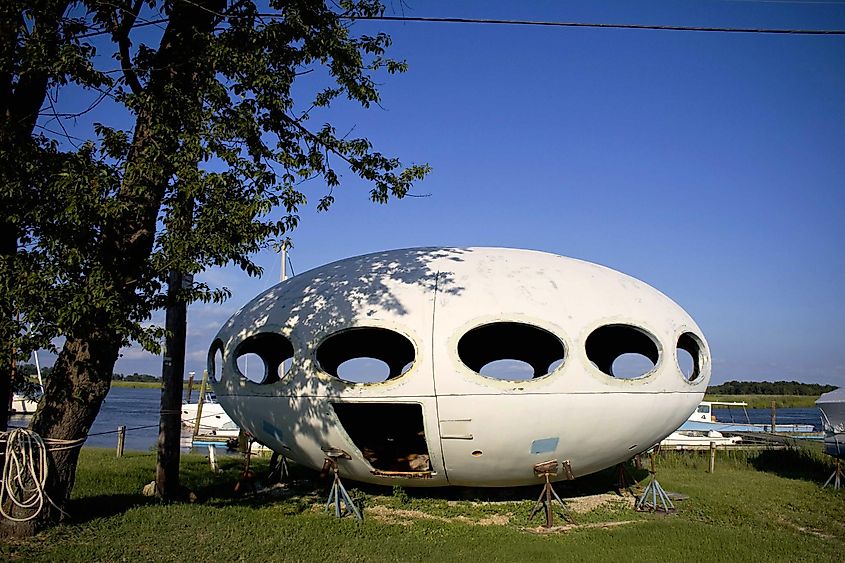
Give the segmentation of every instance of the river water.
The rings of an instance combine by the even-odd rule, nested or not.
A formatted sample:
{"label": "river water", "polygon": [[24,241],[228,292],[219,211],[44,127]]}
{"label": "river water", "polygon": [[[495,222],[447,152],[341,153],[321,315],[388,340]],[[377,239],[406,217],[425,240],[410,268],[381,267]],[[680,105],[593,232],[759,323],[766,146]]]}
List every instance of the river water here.
{"label": "river water", "polygon": [[[138,388],[112,387],[109,392],[94,423],[91,428],[85,446],[115,448],[117,444],[117,428],[122,425],[127,427],[124,445],[125,450],[138,451],[154,451],[157,444],[161,393],[160,388]],[[25,426],[28,422],[28,418],[16,416],[10,420],[10,426]],[[190,444],[191,433],[183,428],[182,437],[182,444]],[[182,447],[183,451],[190,451],[191,447]]]}
{"label": "river water", "polygon": [[[123,425],[127,427],[125,449],[136,451],[153,451],[157,442],[161,391],[157,389],[143,388],[137,389],[118,387],[112,387],[90,431],[86,446],[116,448],[118,426]],[[812,424],[817,430],[821,429],[820,411],[815,408],[785,408],[777,410],[777,423],[782,424]],[[720,421],[747,422],[742,407],[731,409],[715,409],[716,418]],[[771,409],[747,409],[748,418],[751,423],[767,424],[771,422]],[[12,425],[22,426],[26,424],[25,420],[14,417]],[[190,432],[183,432],[183,443],[190,443]],[[190,448],[183,448],[186,452]]]}
{"label": "river water", "polygon": [[[771,421],[771,408],[745,409],[748,414],[747,420],[744,410],[740,407],[727,409],[714,408],[714,413],[718,422],[728,422],[760,424],[770,425]],[[782,408],[776,410],[776,424],[812,424],[819,432],[822,428],[821,413],[817,408]]]}

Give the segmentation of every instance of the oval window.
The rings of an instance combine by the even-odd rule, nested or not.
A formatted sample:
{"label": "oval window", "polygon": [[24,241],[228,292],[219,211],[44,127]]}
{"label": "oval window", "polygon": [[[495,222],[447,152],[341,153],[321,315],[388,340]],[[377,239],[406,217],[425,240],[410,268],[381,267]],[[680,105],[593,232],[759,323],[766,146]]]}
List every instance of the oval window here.
{"label": "oval window", "polygon": [[702,366],[704,363],[704,347],[701,340],[694,333],[686,332],[679,337],[677,344],[677,352],[678,366],[685,380],[692,382],[696,381],[701,375]]}
{"label": "oval window", "polygon": [[361,327],[345,330],[331,335],[321,343],[316,352],[316,359],[322,370],[337,378],[350,383],[368,384],[381,382],[396,378],[407,372],[414,362],[416,353],[413,343],[404,335],[388,329],[373,327]]}
{"label": "oval window", "polygon": [[268,333],[255,334],[247,338],[238,345],[235,350],[235,362],[239,375],[244,379],[259,384],[269,384],[278,382],[290,367],[294,352],[293,347],[289,340],[279,333]]}
{"label": "oval window", "polygon": [[458,343],[458,354],[462,362],[469,368],[483,376],[495,379],[519,381],[533,379],[547,375],[562,364],[565,353],[564,345],[555,335],[548,331],[530,324],[514,322],[497,322],[480,326],[472,329],[462,336]]}
{"label": "oval window", "polygon": [[223,342],[218,339],[216,339],[212,344],[209,350],[207,360],[207,370],[210,377],[213,381],[218,382],[222,380],[223,360]]}
{"label": "oval window", "polygon": [[616,324],[602,326],[593,331],[587,338],[585,347],[588,359],[597,369],[610,376],[622,379],[632,379],[642,377],[652,371],[658,362],[659,358],[659,350],[655,339],[643,329],[629,325]]}

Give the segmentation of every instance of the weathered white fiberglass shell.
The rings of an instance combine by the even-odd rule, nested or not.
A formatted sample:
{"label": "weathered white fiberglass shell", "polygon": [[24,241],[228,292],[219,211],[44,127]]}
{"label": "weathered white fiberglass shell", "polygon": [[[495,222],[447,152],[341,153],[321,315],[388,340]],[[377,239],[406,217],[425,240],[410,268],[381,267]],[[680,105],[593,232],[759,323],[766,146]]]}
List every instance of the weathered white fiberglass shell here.
{"label": "weathered white fiberglass shell", "polygon": [[[340,461],[341,475],[360,481],[408,486],[506,486],[537,483],[532,466],[550,459],[568,460],[575,476],[589,474],[625,460],[659,442],[684,422],[702,398],[710,376],[710,353],[699,327],[677,304],[649,285],[616,271],[595,264],[541,252],[498,248],[417,248],[369,254],[328,264],[282,282],[253,299],[223,325],[209,352],[209,373],[216,373],[214,390],[228,414],[262,443],[307,466],[321,468],[326,447],[341,448],[353,459]],[[381,471],[373,466],[339,420],[335,405],[349,403],[390,403],[419,405],[430,467],[423,473]],[[490,379],[469,368],[458,355],[458,342],[473,328],[502,322],[537,327],[559,339],[565,351],[563,362],[547,375],[519,381]],[[349,383],[321,369],[316,352],[329,336],[360,327],[378,327],[404,335],[413,345],[414,361],[404,374],[376,384]],[[655,368],[637,379],[616,378],[599,369],[587,355],[587,338],[605,326],[624,326],[648,336],[657,353]],[[237,359],[243,343],[265,334],[281,335],[291,343],[292,365],[280,379],[263,385],[246,379],[238,370]],[[695,358],[694,374],[686,378],[678,363],[679,338]],[[214,366],[214,356],[222,350],[222,366]],[[399,421],[383,420],[386,429]]]}

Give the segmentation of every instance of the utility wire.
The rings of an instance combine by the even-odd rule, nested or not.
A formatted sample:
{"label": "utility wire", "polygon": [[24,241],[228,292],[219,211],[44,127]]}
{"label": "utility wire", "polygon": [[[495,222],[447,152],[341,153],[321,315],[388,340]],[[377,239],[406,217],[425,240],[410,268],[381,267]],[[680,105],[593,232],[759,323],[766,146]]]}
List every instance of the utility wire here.
{"label": "utility wire", "polygon": [[[352,21],[370,21],[424,23],[439,23],[528,26],[576,28],[605,29],[618,29],[697,32],[793,35],[845,35],[845,29],[793,29],[759,28],[707,27],[693,26],[634,24],[576,22],[467,18],[443,17],[381,16],[349,16],[339,15],[340,19]],[[162,18],[133,25],[133,29],[167,22],[168,18]],[[86,38],[103,35],[110,34],[110,31],[98,31],[78,35],[77,38]],[[271,18],[282,17],[277,13],[260,13],[255,16]],[[238,17],[229,15],[225,17]]]}
{"label": "utility wire", "polygon": [[341,16],[341,19],[358,20],[368,20],[392,22],[482,24],[493,25],[512,25],[558,27],[610,29],[620,29],[704,32],[771,34],[815,35],[845,35],[845,30],[793,29],[706,27],[666,25],[601,23],[516,20],[488,19],[441,17],[382,16],[362,17],[353,17]]}

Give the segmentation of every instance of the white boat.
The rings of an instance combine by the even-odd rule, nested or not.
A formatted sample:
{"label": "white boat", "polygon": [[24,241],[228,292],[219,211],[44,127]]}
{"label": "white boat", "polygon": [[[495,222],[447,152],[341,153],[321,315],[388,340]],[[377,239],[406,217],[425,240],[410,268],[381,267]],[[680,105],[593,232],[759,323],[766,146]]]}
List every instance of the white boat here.
{"label": "white boat", "polygon": [[39,385],[28,393],[18,392],[13,393],[9,415],[31,415],[35,413],[44,388],[39,359],[36,351],[34,354],[38,384]]}
{"label": "white boat", "polygon": [[38,407],[38,399],[33,397],[29,397],[21,393],[13,393],[10,412],[11,415],[32,415]]}
{"label": "white boat", "polygon": [[821,395],[815,403],[821,412],[824,432],[825,434],[824,441],[826,453],[837,458],[845,459],[845,388],[840,388]]}
{"label": "white boat", "polygon": [[217,401],[214,392],[206,392],[202,403],[183,403],[181,410],[181,421],[183,426],[193,430],[196,423],[197,414],[201,407],[200,417],[199,434],[236,437],[241,430],[228,415]]}
{"label": "white boat", "polygon": [[[679,428],[678,431],[701,431],[705,432],[714,431],[723,433],[752,432],[799,433],[811,433],[816,432],[815,426],[808,424],[776,424],[773,431],[771,424],[751,424],[746,411],[747,402],[702,401],[697,408]],[[717,420],[714,411],[715,406],[726,407],[742,407],[746,422],[724,421]]]}
{"label": "white boat", "polygon": [[717,446],[727,446],[739,444],[743,438],[736,436],[725,436],[720,432],[713,430],[707,431],[677,430],[660,442],[661,449],[694,449],[709,448],[711,443]]}

